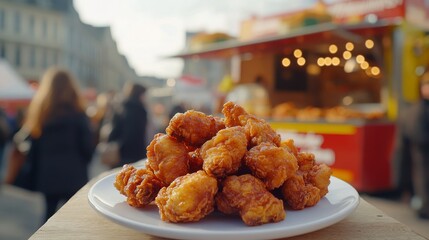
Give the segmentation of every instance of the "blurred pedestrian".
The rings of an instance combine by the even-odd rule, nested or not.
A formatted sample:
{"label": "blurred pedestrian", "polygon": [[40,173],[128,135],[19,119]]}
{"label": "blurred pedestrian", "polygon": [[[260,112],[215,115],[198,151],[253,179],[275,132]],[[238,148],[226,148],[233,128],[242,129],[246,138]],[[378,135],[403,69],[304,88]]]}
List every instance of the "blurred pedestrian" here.
{"label": "blurred pedestrian", "polygon": [[116,166],[110,166],[113,167],[122,166],[123,164],[132,163],[145,158],[146,156],[146,149],[147,143],[146,139],[147,117],[147,112],[144,103],[144,95],[146,88],[139,84],[135,83],[127,83],[123,89],[124,98],[115,111],[112,121],[112,130],[108,138],[108,142],[117,142],[119,146],[119,153],[120,159]]}
{"label": "blurred pedestrian", "polygon": [[44,194],[46,206],[45,221],[56,212],[59,203],[66,201],[88,181],[88,163],[90,162],[93,150],[89,120],[85,113],[84,102],[75,80],[68,71],[56,68],[51,68],[44,74],[39,87],[29,106],[23,127],[30,135],[31,145],[26,161],[32,163],[32,170],[34,174],[34,190]]}
{"label": "blurred pedestrian", "polygon": [[173,106],[170,111],[169,114],[169,119],[173,118],[176,113],[184,113],[186,110],[185,104],[182,102],[177,101]]}
{"label": "blurred pedestrian", "polygon": [[399,120],[396,143],[396,148],[394,156],[394,180],[399,193],[403,194],[404,192],[412,195],[411,205],[416,211],[418,216],[425,219],[429,219],[429,72],[425,72],[421,77],[419,87],[421,100],[405,109]]}
{"label": "blurred pedestrian", "polygon": [[1,107],[0,109],[0,177],[2,177],[4,162],[4,158],[3,160],[4,155],[4,151],[7,143],[9,139],[11,132],[11,128],[9,123],[8,118],[5,112]]}

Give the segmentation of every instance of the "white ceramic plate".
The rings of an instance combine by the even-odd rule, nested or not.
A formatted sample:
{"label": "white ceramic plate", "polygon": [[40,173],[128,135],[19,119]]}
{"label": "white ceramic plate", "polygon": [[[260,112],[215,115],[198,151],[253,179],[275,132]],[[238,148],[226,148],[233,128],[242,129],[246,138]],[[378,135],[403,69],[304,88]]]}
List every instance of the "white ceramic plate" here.
{"label": "white ceramic plate", "polygon": [[228,216],[214,212],[199,222],[191,223],[183,223],[177,224],[164,222],[159,218],[158,208],[154,205],[147,206],[145,209],[137,209],[127,205],[125,197],[119,194],[113,185],[115,178],[115,174],[111,174],[96,182],[89,191],[88,197],[90,205],[98,212],[117,223],[143,232],[151,235],[176,239],[229,239],[233,240],[242,239],[268,239],[288,237],[294,236],[318,230],[339,222],[353,212],[359,204],[359,196],[356,190],[347,183],[335,177],[331,177],[331,183],[329,187],[329,192],[316,206],[298,211],[287,210],[286,219],[278,223],[273,223],[250,227],[245,225],[238,216]]}

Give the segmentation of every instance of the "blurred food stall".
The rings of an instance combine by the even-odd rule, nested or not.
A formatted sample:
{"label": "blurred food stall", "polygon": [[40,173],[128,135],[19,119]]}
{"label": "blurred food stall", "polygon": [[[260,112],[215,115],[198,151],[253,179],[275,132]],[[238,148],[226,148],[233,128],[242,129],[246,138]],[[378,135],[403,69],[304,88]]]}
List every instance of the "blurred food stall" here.
{"label": "blurred food stall", "polygon": [[30,84],[27,83],[13,68],[7,61],[0,59],[0,107],[4,109],[9,116],[14,116],[18,110],[26,109],[30,101],[33,96],[35,91]]}
{"label": "blurred food stall", "polygon": [[[391,189],[391,168],[390,163],[395,131],[395,120],[405,102],[418,100],[417,84],[419,76],[429,62],[429,42],[425,32],[429,27],[428,15],[429,7],[424,0],[409,0],[405,1],[389,0],[379,1],[357,0],[338,0],[336,1],[318,1],[313,7],[304,10],[263,17],[254,17],[243,22],[238,39],[204,45],[196,49],[188,49],[174,56],[186,59],[229,59],[231,63],[231,70],[236,88],[258,84],[266,89],[270,107],[267,119],[276,130],[280,132],[283,138],[293,138],[301,149],[315,151],[317,160],[328,164],[334,169],[334,175],[349,182],[360,191],[371,192]],[[237,101],[241,99],[254,99],[256,91],[237,90],[231,89],[229,98]],[[253,107],[265,101],[254,101],[240,104]]]}

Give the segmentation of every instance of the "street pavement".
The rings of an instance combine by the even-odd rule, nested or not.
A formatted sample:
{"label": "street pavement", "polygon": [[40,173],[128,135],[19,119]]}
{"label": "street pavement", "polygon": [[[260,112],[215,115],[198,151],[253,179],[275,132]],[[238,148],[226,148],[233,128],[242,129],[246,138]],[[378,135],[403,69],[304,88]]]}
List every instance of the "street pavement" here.
{"label": "street pavement", "polygon": [[[44,207],[43,196],[37,193],[30,192],[8,185],[2,185],[0,188],[0,240],[20,240],[27,239],[43,224],[42,219],[43,219]],[[429,239],[429,220],[422,220],[417,218],[406,202],[397,200],[393,200],[365,195],[361,195],[365,200],[377,207],[388,215],[403,223],[419,234]],[[95,158],[91,164],[89,173],[91,177],[96,176],[107,169]]]}
{"label": "street pavement", "polygon": [[[27,239],[39,228],[43,225],[43,217],[45,209],[43,196],[39,193],[30,192],[13,186],[0,183],[0,240],[22,240]],[[109,170],[99,162],[97,156],[95,156],[90,165],[89,170],[89,174],[90,178],[94,177],[104,171]],[[6,163],[3,169],[3,170],[7,167]]]}

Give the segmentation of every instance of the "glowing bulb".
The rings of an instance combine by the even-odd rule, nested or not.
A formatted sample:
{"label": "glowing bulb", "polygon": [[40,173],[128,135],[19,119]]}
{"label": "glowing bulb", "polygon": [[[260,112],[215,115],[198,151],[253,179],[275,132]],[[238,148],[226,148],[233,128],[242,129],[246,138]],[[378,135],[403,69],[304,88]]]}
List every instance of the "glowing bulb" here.
{"label": "glowing bulb", "polygon": [[351,51],[354,49],[354,44],[350,42],[347,42],[345,46],[346,50]]}
{"label": "glowing bulb", "polygon": [[283,58],[282,60],[282,64],[285,68],[286,67],[290,66],[291,62],[289,58]]}
{"label": "glowing bulb", "polygon": [[326,66],[330,66],[332,63],[332,59],[329,57],[325,57],[324,61],[325,59],[325,64]]}
{"label": "glowing bulb", "polygon": [[337,66],[340,64],[340,59],[337,57],[333,57],[332,60],[332,65]]}
{"label": "glowing bulb", "polygon": [[302,51],[299,49],[295,49],[293,54],[294,54],[295,57],[298,58],[302,57]]}
{"label": "glowing bulb", "polygon": [[369,67],[369,63],[365,61],[361,63],[360,66],[363,70],[367,69]]}
{"label": "glowing bulb", "polygon": [[343,54],[343,58],[346,60],[350,59],[352,55],[350,51],[344,51]]}
{"label": "glowing bulb", "polygon": [[334,44],[331,44],[329,47],[329,52],[333,54],[334,54],[338,51],[338,47]]}
{"label": "glowing bulb", "polygon": [[297,63],[300,67],[301,66],[305,65],[306,61],[305,58],[301,57],[297,59]]}
{"label": "glowing bulb", "polygon": [[377,67],[375,66],[371,68],[371,75],[372,73],[375,77],[376,76],[380,74],[380,69]]}
{"label": "glowing bulb", "polygon": [[325,59],[321,57],[319,57],[317,61],[317,64],[320,66],[324,66],[325,64]]}
{"label": "glowing bulb", "polygon": [[360,64],[364,62],[365,60],[364,56],[363,55],[360,55],[356,56],[356,62]]}
{"label": "glowing bulb", "polygon": [[372,49],[374,46],[374,41],[370,39],[368,39],[365,41],[365,45],[368,49]]}

